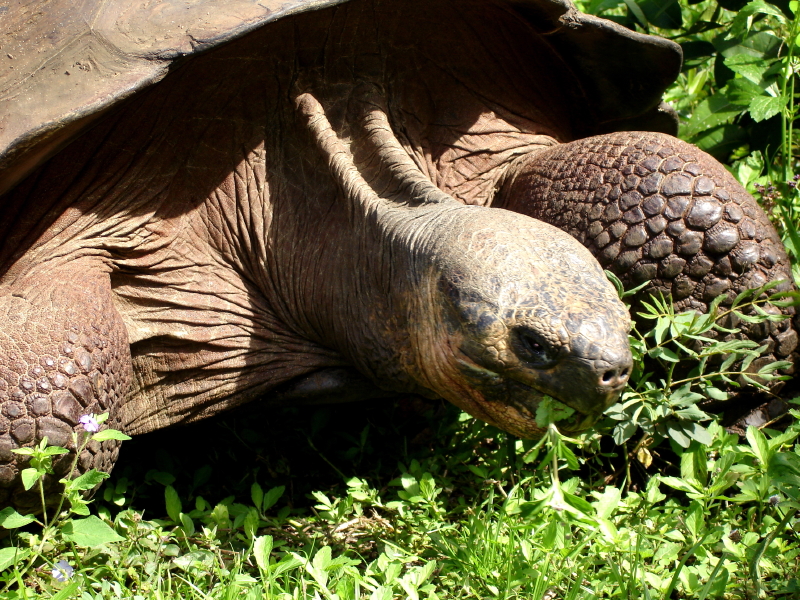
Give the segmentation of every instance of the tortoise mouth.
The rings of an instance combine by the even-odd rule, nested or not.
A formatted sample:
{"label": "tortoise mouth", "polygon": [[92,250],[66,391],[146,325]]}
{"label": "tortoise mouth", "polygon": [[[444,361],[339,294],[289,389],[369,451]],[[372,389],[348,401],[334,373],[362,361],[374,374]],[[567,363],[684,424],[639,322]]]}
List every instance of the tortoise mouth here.
{"label": "tortoise mouth", "polygon": [[[552,398],[557,401],[573,410],[572,414],[556,421],[555,424],[560,432],[567,434],[572,434],[584,431],[594,426],[600,418],[601,414],[589,414],[582,412],[573,406],[568,402],[558,398]],[[509,404],[518,410],[522,409],[526,412],[531,412],[535,414],[538,407],[538,403],[544,399],[547,394],[515,379],[510,378],[510,386],[518,387],[522,392],[528,392],[529,397],[536,396],[535,406],[531,406],[531,400],[525,401],[520,401],[518,396],[514,395],[509,397]]]}
{"label": "tortoise mouth", "polygon": [[[521,381],[513,372],[501,373],[489,368],[483,367],[459,348],[460,357],[456,356],[456,362],[462,374],[469,379],[471,386],[478,390],[489,405],[498,402],[510,407],[531,424],[531,428],[541,431],[542,427],[536,421],[536,413],[540,403],[548,393],[534,387],[527,381]],[[582,411],[569,399],[555,397],[554,399],[575,411],[570,415],[557,421],[556,425],[561,432],[573,434],[591,428],[599,419],[602,413],[590,414]],[[497,425],[505,429],[502,423]]]}

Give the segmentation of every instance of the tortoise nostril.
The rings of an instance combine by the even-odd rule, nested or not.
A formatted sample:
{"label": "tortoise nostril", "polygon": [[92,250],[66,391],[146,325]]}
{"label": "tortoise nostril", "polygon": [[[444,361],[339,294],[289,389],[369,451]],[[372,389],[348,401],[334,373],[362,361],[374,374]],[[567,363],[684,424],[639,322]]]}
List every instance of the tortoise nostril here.
{"label": "tortoise nostril", "polygon": [[602,384],[609,386],[618,386],[623,384],[627,381],[630,371],[628,367],[624,367],[620,369],[612,369],[605,371],[601,377]]}

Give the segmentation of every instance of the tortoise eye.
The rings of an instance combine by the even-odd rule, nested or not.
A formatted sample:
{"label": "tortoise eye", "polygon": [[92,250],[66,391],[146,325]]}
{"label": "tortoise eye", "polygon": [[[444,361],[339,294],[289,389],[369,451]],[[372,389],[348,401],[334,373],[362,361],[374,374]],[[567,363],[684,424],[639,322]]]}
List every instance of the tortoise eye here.
{"label": "tortoise eye", "polygon": [[527,328],[521,328],[516,331],[516,348],[519,358],[527,362],[537,364],[543,364],[551,361],[549,346],[541,337],[531,330]]}

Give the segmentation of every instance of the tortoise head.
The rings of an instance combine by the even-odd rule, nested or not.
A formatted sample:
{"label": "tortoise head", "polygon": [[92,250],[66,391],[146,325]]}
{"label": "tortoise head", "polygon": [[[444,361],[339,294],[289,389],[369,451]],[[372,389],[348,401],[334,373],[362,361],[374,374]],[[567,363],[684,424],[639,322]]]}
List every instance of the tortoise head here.
{"label": "tortoise head", "polygon": [[427,332],[436,348],[419,341],[425,360],[417,365],[429,387],[469,413],[524,438],[542,433],[535,420],[536,407],[546,394],[576,410],[569,420],[558,424],[569,432],[590,427],[604,410],[618,399],[631,371],[632,360],[628,342],[629,314],[595,259],[574,238],[546,224],[507,211],[474,207],[447,210],[447,223],[436,224],[437,239],[430,244],[434,271],[428,279],[433,289],[419,298],[432,298],[431,322],[419,330]]}
{"label": "tortoise head", "polygon": [[[629,314],[594,257],[572,236],[533,218],[502,209],[463,205],[434,186],[420,171],[393,137],[385,113],[368,108],[364,135],[350,154],[331,127],[319,102],[309,93],[298,97],[297,106],[348,202],[358,230],[375,232],[358,238],[376,243],[360,252],[333,276],[336,289],[359,289],[359,299],[368,298],[363,318],[342,323],[332,340],[357,340],[346,355],[360,370],[386,389],[440,396],[477,417],[522,437],[534,437],[542,432],[534,416],[543,395],[551,396],[576,410],[570,421],[559,425],[571,431],[588,428],[604,410],[618,399],[630,373],[632,360],[628,344]],[[363,156],[378,157],[374,171]],[[372,187],[392,192],[382,198]],[[357,162],[372,182],[363,179]],[[340,282],[361,277],[345,287]],[[369,274],[380,274],[377,285]],[[370,258],[378,259],[364,272]]]}

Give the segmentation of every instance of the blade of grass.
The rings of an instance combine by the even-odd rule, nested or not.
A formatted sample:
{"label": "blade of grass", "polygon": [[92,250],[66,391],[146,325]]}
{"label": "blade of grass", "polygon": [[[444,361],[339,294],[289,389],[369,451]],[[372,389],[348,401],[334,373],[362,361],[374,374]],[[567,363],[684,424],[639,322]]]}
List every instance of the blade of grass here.
{"label": "blade of grass", "polygon": [[673,590],[677,584],[679,576],[686,563],[702,545],[705,539],[710,534],[707,531],[689,550],[682,558],[679,563],[677,568],[674,573],[666,592],[663,597],[663,600],[669,600]]}
{"label": "blade of grass", "polygon": [[698,595],[698,600],[705,600],[718,574],[723,566],[725,561],[727,557],[727,554],[723,554],[720,558],[710,576],[708,581],[701,591],[699,597]]}

